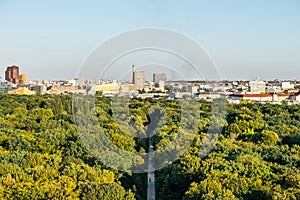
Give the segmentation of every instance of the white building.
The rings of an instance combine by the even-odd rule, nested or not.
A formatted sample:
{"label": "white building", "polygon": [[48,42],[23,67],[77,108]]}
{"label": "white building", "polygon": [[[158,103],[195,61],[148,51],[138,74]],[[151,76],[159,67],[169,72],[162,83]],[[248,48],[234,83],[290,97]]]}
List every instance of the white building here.
{"label": "white building", "polygon": [[297,103],[298,102],[300,101],[300,94],[299,92],[295,94],[231,94],[227,96],[228,101],[231,103],[239,103],[241,99],[248,100],[249,100],[252,102],[274,103],[281,103],[284,101],[293,102],[293,101]]}
{"label": "white building", "polygon": [[266,91],[266,83],[263,81],[257,80],[253,80],[255,81],[250,81],[249,84],[249,91],[253,94],[258,94],[265,93]]}
{"label": "white building", "polygon": [[161,80],[160,80],[158,84],[158,89],[162,91],[164,91],[165,87],[165,81]]}
{"label": "white building", "polygon": [[280,86],[281,88],[281,89],[285,90],[285,89],[289,90],[290,89],[294,89],[294,84],[291,84],[291,82],[281,82]]}
{"label": "white building", "polygon": [[222,97],[221,93],[207,92],[203,92],[205,93],[198,93],[196,96],[196,98],[199,98],[201,100],[210,100],[217,99]]}
{"label": "white building", "polygon": [[189,85],[188,87],[188,91],[191,95],[192,96],[193,96],[198,92],[199,86],[195,86]]}

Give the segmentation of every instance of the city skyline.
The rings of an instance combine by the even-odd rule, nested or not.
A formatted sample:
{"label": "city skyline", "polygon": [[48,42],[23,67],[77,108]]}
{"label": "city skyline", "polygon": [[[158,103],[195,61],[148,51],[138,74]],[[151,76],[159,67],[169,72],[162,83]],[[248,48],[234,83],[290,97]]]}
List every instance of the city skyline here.
{"label": "city skyline", "polygon": [[201,1],[192,1],[188,3],[179,1],[140,1],[133,3],[118,1],[111,3],[106,1],[83,3],[68,1],[63,2],[55,1],[48,2],[30,1],[22,2],[0,1],[1,30],[0,37],[1,46],[0,51],[1,56],[0,68],[3,73],[7,66],[14,65],[21,67],[28,76],[28,80],[51,80],[70,79],[76,77],[81,65],[93,49],[107,39],[122,32],[143,27],[156,27],[174,30],[182,33],[192,38],[205,48],[217,66],[223,79],[238,80],[251,80],[258,76],[265,80],[280,79],[291,80],[295,78],[300,79],[300,64],[299,51],[300,42],[298,38],[300,31],[298,24],[300,20],[300,2],[291,0],[287,1],[268,1],[262,2],[257,0],[252,2],[222,1],[209,2]]}
{"label": "city skyline", "polygon": [[[206,79],[188,79],[180,78],[180,76],[178,76],[174,75],[172,71],[170,69],[169,71],[165,69],[161,70],[153,70],[148,68],[148,69],[143,66],[140,68],[138,68],[138,70],[143,72],[145,77],[145,79],[144,77],[145,82],[151,82],[156,83],[154,76],[157,75],[164,75],[166,80],[168,80],[164,82],[171,81],[176,81],[174,82],[183,81],[193,82],[202,81],[207,81],[211,82],[218,81],[251,81],[255,80],[272,81],[289,81],[291,82],[298,81],[300,80],[296,78],[288,79],[261,79],[259,76],[247,79],[224,79],[218,80],[210,79],[212,80]],[[27,74],[22,73],[24,74],[19,74],[19,80],[23,79],[23,83],[27,82],[28,81],[32,82],[39,81],[65,81],[76,80],[79,78],[77,77],[68,78],[56,79],[27,79]],[[103,77],[98,79],[86,79],[91,81],[95,80],[112,81],[128,82],[132,82],[133,77],[132,72],[133,71],[129,71],[121,77],[123,79],[111,79],[106,76]],[[0,74],[0,79],[2,82],[5,81],[15,84],[14,82],[10,81],[6,78],[6,73],[9,68],[17,67],[19,71],[20,66],[16,65],[8,65],[1,75]],[[133,66],[138,67],[134,65],[131,65],[131,70]]]}

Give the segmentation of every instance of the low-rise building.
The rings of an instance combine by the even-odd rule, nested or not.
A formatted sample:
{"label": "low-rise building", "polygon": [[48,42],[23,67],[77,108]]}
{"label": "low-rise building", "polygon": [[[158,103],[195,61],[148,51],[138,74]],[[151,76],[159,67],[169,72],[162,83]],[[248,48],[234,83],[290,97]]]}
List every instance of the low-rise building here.
{"label": "low-rise building", "polygon": [[36,94],[38,95],[42,95],[46,93],[47,89],[48,88],[44,85],[37,85],[36,87],[35,85]]}
{"label": "low-rise building", "polygon": [[228,98],[229,103],[239,103],[242,99],[251,101],[252,102],[274,103],[281,103],[284,101],[296,102],[300,102],[300,96],[299,98],[300,93],[292,94],[282,94],[284,93],[278,94],[274,93],[272,94],[231,94],[227,95],[227,100]]}
{"label": "low-rise building", "polygon": [[292,82],[284,81],[286,82],[281,82],[280,85],[281,89],[284,90],[289,90],[294,89],[294,86],[296,85],[292,84],[290,83]]}
{"label": "low-rise building", "polygon": [[254,94],[258,94],[265,93],[266,89],[266,83],[263,81],[261,81],[257,79],[258,80],[250,81],[249,84],[249,89],[250,93]]}
{"label": "low-rise building", "polygon": [[202,92],[198,93],[195,95],[195,98],[197,98],[201,100],[210,100],[217,99],[222,97],[222,94],[221,93],[209,92],[200,93]]}
{"label": "low-rise building", "polygon": [[22,95],[33,95],[37,93],[34,91],[28,90],[27,88],[23,87],[13,90],[7,92],[7,94],[11,94]]}
{"label": "low-rise building", "polygon": [[199,88],[199,86],[193,85],[189,85],[188,88],[188,92],[190,92],[192,97],[198,92]]}

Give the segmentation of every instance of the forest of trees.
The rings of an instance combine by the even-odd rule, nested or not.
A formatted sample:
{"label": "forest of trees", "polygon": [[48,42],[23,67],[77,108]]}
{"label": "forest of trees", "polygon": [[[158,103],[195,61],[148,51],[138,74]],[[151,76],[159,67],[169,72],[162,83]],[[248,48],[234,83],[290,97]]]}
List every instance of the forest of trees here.
{"label": "forest of trees", "polygon": [[[209,125],[212,118],[211,114],[212,102],[200,101],[190,105],[189,110],[197,110],[200,116],[199,124],[195,129],[195,136],[191,145],[181,157],[172,164],[155,172],[156,199],[162,200],[193,199],[197,200],[202,199],[272,199],[276,200],[287,199],[300,199],[300,105],[286,105],[259,104],[243,101],[235,106],[226,103],[225,120],[217,120],[220,125],[224,126],[221,134],[213,149],[204,157],[199,156],[204,137],[209,133]],[[146,199],[147,187],[147,174],[137,174],[119,171],[103,164],[93,156],[83,143],[78,134],[73,117],[72,99],[71,95],[36,95],[30,96],[0,95],[0,199],[99,199],[116,200]],[[145,128],[149,125],[150,115],[154,112],[153,105],[163,107],[166,113],[166,119],[153,138],[155,151],[158,151],[171,143],[177,133],[180,122],[187,123],[181,115],[181,105],[177,101],[165,99],[139,99],[135,98],[130,100],[130,119],[123,110],[127,106],[117,105],[118,111],[112,109],[111,105],[112,99],[97,96],[95,103],[95,112],[98,122],[97,126],[101,127],[110,140],[119,148],[127,151],[147,153],[149,143],[147,138],[136,138],[130,133],[135,130],[141,134],[148,134]],[[136,161],[136,165],[143,165],[144,161],[142,157]],[[135,126],[133,130],[125,124]],[[118,120],[114,119],[114,114],[119,116]]]}

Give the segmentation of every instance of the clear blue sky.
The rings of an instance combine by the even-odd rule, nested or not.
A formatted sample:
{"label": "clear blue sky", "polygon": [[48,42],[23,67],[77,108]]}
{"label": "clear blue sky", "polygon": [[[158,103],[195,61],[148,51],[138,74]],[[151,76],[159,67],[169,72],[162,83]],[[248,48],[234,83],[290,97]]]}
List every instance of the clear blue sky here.
{"label": "clear blue sky", "polygon": [[271,79],[275,78],[286,79],[300,78],[300,0],[213,0],[209,1],[191,0],[135,0],[79,1],[64,1],[0,0],[0,68],[3,76],[7,65],[16,64],[21,67],[21,71],[27,74],[29,79],[65,79],[75,77],[81,64],[91,51],[99,44],[108,38],[121,32],[141,27],[161,27],[179,31],[193,38],[207,50],[217,65],[223,78],[232,79],[252,79],[258,76],[264,79]]}

